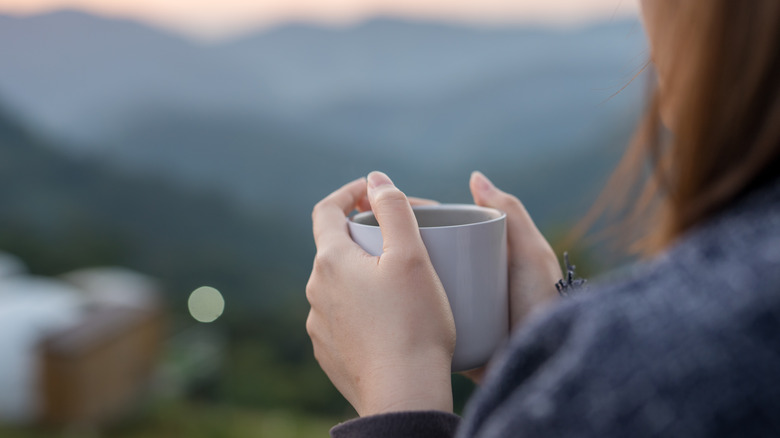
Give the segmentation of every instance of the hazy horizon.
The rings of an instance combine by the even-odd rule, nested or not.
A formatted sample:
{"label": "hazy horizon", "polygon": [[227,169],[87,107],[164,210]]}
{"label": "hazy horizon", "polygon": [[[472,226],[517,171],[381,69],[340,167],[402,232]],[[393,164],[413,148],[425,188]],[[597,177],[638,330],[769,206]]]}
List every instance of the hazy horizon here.
{"label": "hazy horizon", "polygon": [[240,0],[227,0],[217,4],[203,0],[171,0],[164,2],[150,0],[0,0],[0,14],[19,15],[34,15],[62,10],[75,10],[105,17],[134,20],[192,38],[209,40],[230,38],[255,30],[274,27],[288,23],[309,23],[333,26],[344,26],[380,17],[439,22],[485,27],[529,24],[562,27],[579,26],[591,22],[637,16],[637,0],[592,0],[586,3],[576,0],[517,1],[497,0],[484,0],[479,3],[462,0],[334,0],[325,2],[317,0],[281,0],[262,3],[247,3]]}

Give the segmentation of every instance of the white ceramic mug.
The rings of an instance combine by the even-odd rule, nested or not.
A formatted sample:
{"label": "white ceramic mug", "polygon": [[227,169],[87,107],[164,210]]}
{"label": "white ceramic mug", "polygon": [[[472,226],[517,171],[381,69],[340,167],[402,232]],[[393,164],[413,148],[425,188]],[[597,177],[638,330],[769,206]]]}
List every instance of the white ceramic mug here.
{"label": "white ceramic mug", "polygon": [[[498,210],[471,205],[445,204],[413,207],[420,229],[420,233],[434,267],[445,289],[454,317],[456,328],[456,344],[452,365],[452,371],[464,371],[484,365],[508,335],[509,327],[506,214]],[[367,252],[375,256],[382,254],[382,236],[377,222],[372,212],[364,212],[351,217],[348,223],[352,239]]]}

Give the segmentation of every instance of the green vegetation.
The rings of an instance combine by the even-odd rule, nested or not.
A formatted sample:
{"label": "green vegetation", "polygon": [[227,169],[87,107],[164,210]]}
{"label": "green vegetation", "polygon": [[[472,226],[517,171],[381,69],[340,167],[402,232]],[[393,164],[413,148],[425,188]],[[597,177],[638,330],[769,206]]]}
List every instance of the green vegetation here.
{"label": "green vegetation", "polygon": [[186,191],[161,178],[147,175],[131,175],[94,160],[78,158],[64,154],[0,114],[0,249],[22,257],[34,275],[57,275],[76,268],[99,265],[120,265],[146,273],[161,280],[166,289],[168,303],[172,312],[183,312],[188,293],[204,284],[220,288],[228,301],[225,319],[230,323],[255,319],[258,311],[272,314],[305,284],[305,266],[313,254],[313,245],[287,226],[281,218],[241,210],[216,193]]}
{"label": "green vegetation", "polygon": [[220,404],[181,401],[173,403],[162,403],[138,413],[130,419],[102,430],[81,430],[76,428],[65,431],[49,429],[44,427],[28,428],[0,426],[0,437],[9,438],[94,438],[103,436],[117,438],[206,438],[287,437],[293,438],[326,437],[329,429],[340,420],[334,417],[323,417],[286,410],[267,410],[251,409]]}

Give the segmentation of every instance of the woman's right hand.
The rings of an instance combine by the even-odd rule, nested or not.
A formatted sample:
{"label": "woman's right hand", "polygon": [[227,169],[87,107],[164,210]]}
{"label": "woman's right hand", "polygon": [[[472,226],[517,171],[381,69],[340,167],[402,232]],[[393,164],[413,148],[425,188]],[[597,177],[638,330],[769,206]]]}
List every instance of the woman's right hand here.
{"label": "woman's right hand", "polygon": [[[521,325],[530,313],[549,304],[559,296],[554,284],[563,277],[558,260],[550,245],[537,228],[523,205],[517,198],[498,189],[481,172],[473,172],[470,181],[470,188],[476,205],[499,209],[507,214],[507,224],[508,244],[510,328],[512,330]],[[476,381],[480,381],[483,370],[479,369],[465,374]]]}
{"label": "woman's right hand", "polygon": [[[443,287],[430,261],[409,201],[384,173],[372,172],[369,176],[346,185],[319,202],[313,211],[313,229],[317,253],[306,291],[311,308],[306,326],[312,341],[315,357],[332,382],[361,416],[397,411],[424,410],[453,411],[450,373],[456,333],[452,313]],[[373,209],[383,236],[383,252],[376,257],[367,253],[351,239],[347,226],[347,216],[354,208]]]}

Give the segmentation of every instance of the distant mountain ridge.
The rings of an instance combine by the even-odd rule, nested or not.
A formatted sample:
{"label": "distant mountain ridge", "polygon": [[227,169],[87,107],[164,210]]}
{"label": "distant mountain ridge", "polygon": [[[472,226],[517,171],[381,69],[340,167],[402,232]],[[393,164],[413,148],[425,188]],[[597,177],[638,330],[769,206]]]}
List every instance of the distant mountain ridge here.
{"label": "distant mountain ridge", "polygon": [[137,172],[149,172],[202,189],[213,189],[253,207],[293,209],[295,217],[306,217],[311,204],[340,183],[378,167],[388,171],[413,191],[444,199],[461,199],[463,188],[452,189],[452,178],[464,179],[473,168],[504,175],[534,174],[551,163],[573,163],[568,157],[598,157],[602,151],[623,143],[637,116],[640,86],[633,86],[607,102],[643,65],[644,38],[638,22],[619,21],[566,31],[532,28],[477,29],[444,24],[377,19],[342,29],[293,24],[213,45],[200,45],[130,21],[105,19],[71,11],[23,18],[0,17],[0,95],[32,124],[72,148]]}
{"label": "distant mountain ridge", "polygon": [[[438,99],[491,80],[497,72],[529,70],[523,63],[537,62],[540,56],[558,61],[570,60],[569,67],[582,64],[583,51],[592,57],[586,61],[603,67],[600,73],[622,71],[628,79],[634,66],[626,66],[625,53],[641,50],[642,34],[636,22],[621,22],[570,32],[518,29],[485,30],[439,24],[374,20],[344,30],[295,24],[212,46],[203,46],[128,20],[109,20],[70,10],[22,18],[0,16],[0,59],[7,60],[0,74],[0,92],[35,122],[78,139],[98,142],[109,128],[95,126],[96,122],[110,126],[121,125],[128,112],[144,104],[173,103],[189,108],[244,111],[261,115],[299,115],[303,111],[326,111],[330,106],[355,101],[391,101],[402,97],[407,102]],[[614,78],[600,83],[588,77],[592,87],[619,89]]]}
{"label": "distant mountain ridge", "polygon": [[246,89],[247,77],[236,74],[226,61],[206,48],[195,45],[191,42],[132,21],[101,18],[73,10],[19,18],[0,15],[0,59],[4,60],[4,68],[0,70],[0,94],[33,122],[58,134],[78,140],[97,141],[108,131],[103,124],[121,124],[124,110],[142,102],[176,100],[182,105],[210,103],[219,103],[223,91],[204,86],[215,79],[222,83],[241,84]]}

